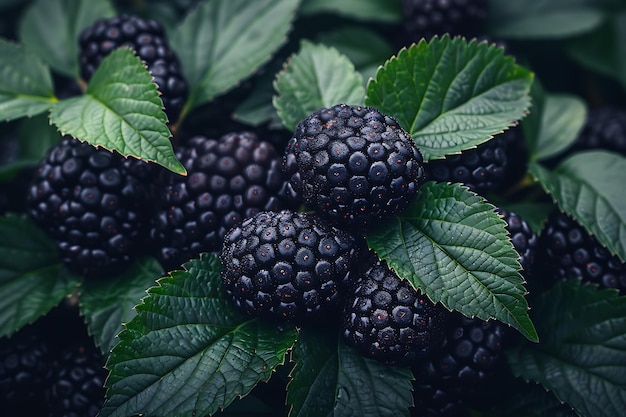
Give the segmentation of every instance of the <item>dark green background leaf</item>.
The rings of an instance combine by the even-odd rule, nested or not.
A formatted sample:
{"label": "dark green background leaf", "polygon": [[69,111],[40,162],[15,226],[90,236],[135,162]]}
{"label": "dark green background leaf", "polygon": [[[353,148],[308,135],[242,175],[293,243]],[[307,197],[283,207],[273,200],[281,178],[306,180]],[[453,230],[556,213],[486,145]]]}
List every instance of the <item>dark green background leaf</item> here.
{"label": "dark green background leaf", "polygon": [[541,184],[544,189],[550,194],[561,210],[571,214],[577,220],[614,254],[618,255],[622,260],[626,260],[626,200],[619,191],[626,182],[626,157],[607,151],[599,150],[580,152],[572,155],[551,171],[536,163],[531,163],[529,169],[531,173]]}
{"label": "dark green background leaf", "polygon": [[171,134],[166,122],[167,118],[164,112],[157,88],[143,63],[130,49],[120,48],[110,53],[101,63],[89,82],[85,95],[60,101],[50,113],[50,118],[63,134],[69,134],[78,139],[110,150],[114,150],[125,156],[131,155],[146,160],[155,162],[177,173],[186,173],[185,168],[175,156],[170,138]]}
{"label": "dark green background leaf", "polygon": [[185,112],[227,91],[265,64],[276,50],[284,43],[300,0],[214,0],[202,2],[199,7],[192,12],[171,35],[170,40],[181,61],[181,65],[191,89]]}
{"label": "dark green background leaf", "polygon": [[221,264],[216,256],[205,254],[185,265],[186,271],[174,271],[168,276],[158,280],[158,286],[148,289],[148,296],[136,308],[137,314],[119,335],[119,342],[113,349],[107,365],[111,373],[107,381],[108,398],[101,413],[102,417],[122,417],[142,413],[152,416],[184,416],[212,414],[227,406],[237,397],[246,395],[259,381],[268,380],[275,368],[284,362],[286,353],[296,341],[296,329],[278,330],[275,325],[247,317],[235,310],[230,301],[223,297],[220,275]]}
{"label": "dark green background leaf", "polygon": [[396,119],[404,129],[410,133],[426,160],[437,159],[475,147],[501,132],[523,117],[530,106],[529,93],[534,74],[515,64],[512,57],[505,56],[502,49],[486,43],[444,36],[403,49],[394,57],[387,61],[368,85],[365,104],[375,107]]}
{"label": "dark green background leaf", "polygon": [[0,81],[0,121],[6,121],[24,117],[30,117],[46,111],[52,107],[57,100],[54,94],[52,79],[48,68],[38,56],[18,44],[0,39]]}
{"label": "dark green background leaf", "polygon": [[305,15],[324,13],[329,13],[342,15],[353,19],[377,22],[392,23],[400,23],[403,18],[402,10],[400,1],[378,0],[304,0],[301,9],[301,13]]}
{"label": "dark green background leaf", "polygon": [[19,33],[22,43],[44,60],[52,69],[61,74],[75,78],[79,78],[78,51],[78,39],[80,32],[99,18],[105,18],[112,17],[115,13],[112,6],[108,0],[37,0],[28,8],[21,21]]}
{"label": "dark green background leaf", "polygon": [[50,239],[26,217],[9,214],[0,218],[0,254],[0,308],[0,337],[12,334],[25,325],[32,322],[49,311],[76,288],[79,282],[78,278],[70,276],[64,269],[57,254],[55,243]]}
{"label": "dark green background leaf", "polygon": [[582,416],[611,417],[622,415],[626,401],[626,297],[619,297],[616,290],[599,290],[594,285],[581,285],[577,279],[559,283],[550,291],[542,295],[532,310],[542,342],[510,349],[507,353],[508,362],[515,375],[540,383],[555,394],[559,400],[567,402]]}
{"label": "dark green background leaf", "polygon": [[518,254],[511,243],[505,227],[505,222],[494,212],[494,206],[459,184],[452,184],[428,182],[420,188],[417,200],[394,221],[367,237],[368,243],[398,274],[426,293],[433,302],[440,302],[450,309],[458,310],[470,318],[476,316],[484,320],[495,318],[514,327],[530,340],[537,341],[537,335],[528,314],[528,306],[524,297],[526,293],[519,270]]}
{"label": "dark green background leaf", "polygon": [[298,124],[313,112],[319,109],[341,103],[356,105],[362,104],[365,92],[361,75],[357,73],[352,63],[334,48],[313,44],[307,41],[302,41],[300,51],[288,60],[283,70],[277,74],[274,85],[277,93],[273,100],[274,106],[285,127],[290,130],[295,130]]}
{"label": "dark green background leaf", "polygon": [[97,346],[99,346],[103,353],[108,353],[117,341],[117,336],[122,330],[122,323],[127,323],[134,317],[136,312],[133,308],[146,295],[146,291],[149,287],[154,286],[156,280],[164,274],[160,265],[155,259],[147,258],[139,261],[124,271],[121,275],[104,279],[85,281],[80,290],[80,309],[86,320],[89,332],[93,335]]}
{"label": "dark green background leaf", "polygon": [[341,417],[358,416],[362,417],[409,416],[408,407],[413,404],[411,382],[413,375],[408,368],[387,365],[364,356],[349,347],[335,335],[303,328],[293,352],[295,364],[288,387],[287,401],[292,407],[289,417]]}

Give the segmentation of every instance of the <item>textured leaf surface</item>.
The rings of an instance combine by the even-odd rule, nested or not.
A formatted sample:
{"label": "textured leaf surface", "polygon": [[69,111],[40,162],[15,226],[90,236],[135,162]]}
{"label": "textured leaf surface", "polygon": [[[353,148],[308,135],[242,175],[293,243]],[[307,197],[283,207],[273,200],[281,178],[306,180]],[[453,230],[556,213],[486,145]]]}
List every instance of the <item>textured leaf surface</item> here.
{"label": "textured leaf surface", "polygon": [[186,111],[210,100],[216,96],[227,91],[252,74],[271,58],[272,54],[284,43],[300,0],[214,0],[203,2],[187,17],[171,35],[171,44],[178,54],[181,61],[181,65],[191,89]]}
{"label": "textured leaf surface", "polygon": [[161,266],[155,259],[149,258],[137,262],[119,276],[98,280],[86,280],[80,290],[81,313],[85,316],[90,334],[94,336],[95,342],[103,352],[108,353],[117,341],[117,336],[122,330],[122,323],[127,323],[134,317],[136,312],[133,308],[146,295],[146,291],[149,287],[154,286],[155,282],[163,273]]}
{"label": "textured leaf surface", "polygon": [[549,94],[544,97],[544,101],[541,106],[540,125],[535,137],[527,139],[533,144],[529,150],[531,159],[538,160],[542,160],[556,155],[571,145],[577,139],[578,135],[582,129],[587,116],[587,108],[585,102],[581,99],[575,96],[566,94]]}
{"label": "textured leaf surface", "polygon": [[78,279],[69,275],[64,269],[57,254],[55,243],[25,217],[10,214],[0,218],[0,254],[0,305],[0,337],[12,334],[25,325],[34,321],[57,305],[65,296],[71,293],[78,284]]}
{"label": "textured leaf surface", "polygon": [[307,15],[323,13],[329,13],[342,15],[349,18],[368,21],[390,23],[400,23],[403,19],[401,4],[400,2],[384,0],[303,0],[301,11],[302,14]]}
{"label": "textured leaf surface", "polygon": [[626,158],[618,154],[606,151],[593,151],[579,152],[569,157],[552,171],[547,169],[536,163],[531,164],[529,170],[562,210],[570,214],[614,254],[618,255],[622,260],[626,260],[626,200],[620,191],[626,182]]}
{"label": "textured leaf surface", "polygon": [[494,206],[459,184],[452,184],[428,182],[420,188],[417,201],[398,217],[395,221],[368,237],[368,243],[400,276],[407,279],[427,294],[432,301],[440,302],[450,309],[457,310],[470,317],[476,316],[484,320],[495,318],[514,327],[530,340],[537,340],[535,329],[528,315],[528,306],[524,296],[526,292],[519,270],[518,255],[508,237],[504,221],[494,212]]}
{"label": "textured leaf surface", "polygon": [[408,408],[412,403],[412,390],[411,381],[413,377],[409,368],[390,366],[365,357],[347,346],[334,335],[303,329],[293,352],[295,364],[288,387],[287,403],[291,405],[290,417],[319,417],[328,416],[339,417],[360,416],[364,417],[409,416]]}
{"label": "textured leaf surface", "polygon": [[475,147],[509,127],[524,116],[530,104],[529,93],[534,74],[514,63],[513,57],[505,56],[502,49],[486,43],[445,36],[402,49],[396,56],[388,60],[368,85],[366,103],[397,119],[401,126],[410,133],[426,160],[437,159]]}
{"label": "textured leaf surface", "polygon": [[336,104],[343,103],[354,105],[363,104],[365,92],[361,75],[357,73],[352,63],[334,48],[302,41],[300,51],[289,59],[283,70],[276,77],[274,85],[277,94],[274,98],[274,105],[285,127],[290,130],[295,130],[298,124],[313,112],[324,107],[330,107]]}
{"label": "textured leaf surface", "polygon": [[530,2],[525,0],[511,0],[505,1],[491,0],[489,4],[489,29],[491,34],[496,37],[519,39],[558,39],[582,34],[591,30],[602,24],[606,17],[597,0],[534,0]]}
{"label": "textured leaf surface", "polygon": [[76,138],[107,149],[116,151],[125,156],[131,156],[155,162],[177,173],[186,173],[185,169],[175,155],[169,138],[171,134],[167,125],[167,120],[159,94],[150,74],[140,60],[130,49],[121,48],[112,52],[104,59],[90,80],[85,95],[64,100],[58,103],[50,114],[50,118],[62,133],[71,135]]}
{"label": "textured leaf surface", "polygon": [[626,297],[619,297],[615,290],[599,290],[593,285],[580,285],[578,279],[560,283],[540,298],[532,310],[542,342],[538,344],[513,348],[507,352],[508,362],[514,374],[528,380],[537,381],[556,395],[559,400],[567,402],[582,416],[611,417],[623,414],[626,395]]}
{"label": "textured leaf surface", "polygon": [[275,368],[284,362],[286,352],[294,344],[296,336],[295,328],[281,332],[273,325],[243,316],[222,295],[219,259],[215,256],[207,254],[186,264],[184,271],[172,271],[169,276],[158,280],[158,286],[148,289],[148,295],[136,308],[137,314],[119,335],[120,341],[113,349],[107,365],[110,370],[107,398],[101,416],[127,416],[142,413],[152,416],[187,416],[212,414],[227,406],[237,397],[246,395],[258,382],[268,379]]}
{"label": "textured leaf surface", "polygon": [[50,67],[61,74],[75,78],[79,78],[78,49],[78,40],[80,33],[97,19],[111,17],[115,14],[113,8],[108,0],[36,0],[27,10],[22,19],[19,31],[21,41],[32,51],[46,61]]}
{"label": "textured leaf surface", "polygon": [[534,382],[525,382],[518,378],[513,381],[501,381],[502,386],[506,387],[508,395],[503,395],[494,398],[493,411],[488,412],[484,417],[563,417],[578,417],[571,407],[566,404],[560,402],[554,395],[539,384]]}
{"label": "textured leaf surface", "polygon": [[30,117],[46,111],[52,107],[57,100],[54,94],[52,79],[48,68],[38,56],[19,45],[5,40],[0,39],[0,81],[0,121],[7,121],[27,116]]}

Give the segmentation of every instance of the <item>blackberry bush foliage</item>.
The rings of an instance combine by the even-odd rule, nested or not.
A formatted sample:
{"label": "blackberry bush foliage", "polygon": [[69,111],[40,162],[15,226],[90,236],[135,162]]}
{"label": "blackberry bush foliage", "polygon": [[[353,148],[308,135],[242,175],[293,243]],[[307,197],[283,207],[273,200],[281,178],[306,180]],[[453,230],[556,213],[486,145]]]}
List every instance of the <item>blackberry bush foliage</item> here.
{"label": "blackberry bush foliage", "polygon": [[[626,255],[626,211],[620,191],[626,180],[626,160],[621,147],[626,94],[620,32],[626,6],[619,2],[333,0],[186,0],[139,2],[100,0],[0,1],[0,150],[0,355],[0,400],[20,405],[41,398],[39,414],[99,415],[103,417],[228,415],[341,416],[617,416],[626,408],[626,301],[618,285]],[[89,351],[78,335],[63,333],[70,351],[42,341],[39,321],[67,299],[75,300],[83,333],[91,335],[98,351]],[[551,213],[562,213],[570,223],[554,222]],[[458,395],[475,382],[476,395]]]}

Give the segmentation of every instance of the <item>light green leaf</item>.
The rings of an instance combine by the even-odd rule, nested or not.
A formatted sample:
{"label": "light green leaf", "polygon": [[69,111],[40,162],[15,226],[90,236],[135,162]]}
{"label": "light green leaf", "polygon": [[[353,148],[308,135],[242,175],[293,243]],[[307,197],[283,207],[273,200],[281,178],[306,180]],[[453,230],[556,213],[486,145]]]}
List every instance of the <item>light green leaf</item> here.
{"label": "light green leaf", "polygon": [[122,324],[128,322],[134,317],[136,312],[133,308],[146,295],[146,291],[149,287],[154,286],[156,280],[164,274],[160,264],[154,259],[149,258],[138,261],[118,276],[102,279],[85,281],[80,290],[80,303],[81,313],[85,316],[89,332],[93,335],[97,346],[99,346],[103,353],[108,353],[117,341],[117,336],[122,330]]}
{"label": "light green leaf", "polygon": [[619,191],[626,182],[626,157],[608,151],[599,150],[575,153],[551,171],[536,163],[530,163],[529,172],[539,181],[546,192],[550,193],[553,199],[560,209],[570,214],[583,226],[597,238],[600,243],[607,247],[612,254],[617,254],[622,261],[626,260],[626,200]]}
{"label": "light green leaf", "polygon": [[349,347],[335,335],[306,329],[302,329],[293,353],[294,368],[288,386],[287,403],[291,405],[290,417],[341,417],[358,416],[362,417],[409,416],[409,407],[412,403],[412,389],[411,382],[413,376],[409,368],[387,365],[375,360],[365,357]]}
{"label": "light green leaf", "polygon": [[346,17],[358,20],[387,23],[401,23],[403,18],[402,10],[400,1],[378,0],[304,0],[301,8],[300,13],[304,15],[310,15],[327,13],[332,14],[337,14]]}
{"label": "light green leaf", "polygon": [[420,188],[417,201],[397,217],[396,221],[367,237],[369,246],[401,276],[426,293],[433,302],[440,302],[448,308],[459,311],[469,317],[476,316],[484,320],[494,318],[514,327],[530,340],[537,341],[537,335],[528,314],[528,306],[524,297],[526,293],[520,273],[519,256],[512,244],[506,230],[506,223],[494,212],[494,206],[459,184],[452,184],[428,182]]}
{"label": "light green leaf", "polygon": [[170,40],[181,61],[181,65],[190,86],[190,95],[184,111],[188,111],[201,104],[209,101],[218,95],[227,91],[252,74],[270,59],[273,53],[286,42],[286,37],[300,0],[214,0],[203,2],[191,13],[171,35]]}
{"label": "light green leaf", "polygon": [[25,117],[30,117],[49,110],[57,100],[54,94],[52,79],[48,68],[42,60],[35,54],[26,50],[22,46],[3,39],[0,39],[0,81],[0,121],[7,121]]}
{"label": "light green leaf", "polygon": [[110,53],[101,63],[89,82],[85,95],[60,101],[51,112],[50,118],[63,134],[69,134],[78,139],[110,150],[114,150],[125,156],[132,156],[157,163],[176,173],[186,174],[185,169],[175,155],[169,138],[171,134],[166,123],[167,119],[157,88],[143,63],[130,49],[120,48]]}
{"label": "light green leaf", "polygon": [[342,103],[354,105],[363,104],[365,92],[361,75],[357,73],[352,63],[334,48],[316,44],[303,40],[299,52],[290,57],[282,71],[277,74],[274,84],[277,94],[274,98],[273,103],[286,128],[293,131],[299,123],[316,110]]}
{"label": "light green leaf", "polygon": [[410,133],[426,160],[437,159],[475,147],[511,126],[525,115],[530,105],[529,93],[534,74],[514,63],[513,57],[505,56],[502,49],[484,42],[468,41],[462,38],[451,38],[446,35],[441,38],[435,37],[429,42],[422,41],[400,51],[397,56],[390,59],[378,71],[374,80],[369,81],[365,103],[393,117]]}
{"label": "light green leaf", "polygon": [[112,17],[115,13],[111,3],[107,0],[37,0],[29,6],[22,19],[19,30],[20,39],[27,47],[47,62],[50,67],[61,74],[75,78],[79,78],[78,49],[78,40],[80,33],[97,19]]}
{"label": "light green leaf", "polygon": [[613,417],[622,414],[626,403],[626,321],[626,297],[619,297],[616,290],[599,290],[594,285],[581,285],[577,279],[558,283],[552,290],[541,296],[532,311],[537,323],[542,342],[538,344],[518,346],[507,350],[507,358],[512,371],[517,376],[540,383],[555,394],[558,399],[568,403],[582,416]]}
{"label": "light green leaf", "polygon": [[221,265],[217,256],[205,254],[199,259],[193,260],[185,265],[186,270],[172,271],[170,275],[158,280],[158,286],[150,288],[147,296],[136,308],[137,314],[119,335],[119,343],[113,348],[107,364],[110,374],[106,384],[108,388],[107,399],[100,415],[104,417],[124,417],[137,414],[153,416],[188,416],[213,414],[230,404],[235,398],[247,395],[258,382],[269,379],[276,367],[284,362],[286,353],[296,341],[296,329],[278,330],[274,324],[245,316],[234,308],[229,300],[223,297],[220,275]]}
{"label": "light green leaf", "polygon": [[0,297],[2,304],[0,311],[0,337],[11,335],[25,325],[32,322],[49,311],[74,290],[79,282],[78,278],[69,275],[63,267],[56,250],[56,244],[26,217],[9,214],[0,218],[0,254]]}
{"label": "light green leaf", "polygon": [[531,160],[543,160],[556,155],[567,148],[575,142],[586,120],[587,114],[587,107],[584,101],[576,96],[568,94],[546,94],[541,107],[540,124],[539,129],[532,141],[533,148],[529,149]]}

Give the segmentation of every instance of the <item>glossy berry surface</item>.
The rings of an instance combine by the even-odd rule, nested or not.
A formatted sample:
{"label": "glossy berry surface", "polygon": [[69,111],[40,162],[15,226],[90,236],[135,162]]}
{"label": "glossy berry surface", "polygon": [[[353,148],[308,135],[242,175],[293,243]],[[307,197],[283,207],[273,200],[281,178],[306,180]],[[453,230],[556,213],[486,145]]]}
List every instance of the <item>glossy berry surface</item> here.
{"label": "glossy berry surface", "polygon": [[424,36],[427,40],[436,35],[448,34],[453,35],[462,35],[468,37],[474,36],[480,33],[488,17],[488,5],[486,0],[402,0],[405,29],[415,42]]}
{"label": "glossy berry surface", "polygon": [[536,260],[538,241],[538,236],[532,230],[529,225],[518,213],[508,210],[497,208],[496,210],[503,218],[506,223],[506,227],[510,234],[511,240],[515,249],[520,255],[519,261],[523,269],[522,274],[530,273],[531,272]]}
{"label": "glossy berry surface", "polygon": [[374,259],[371,265],[360,274],[353,288],[349,290],[343,316],[343,337],[348,344],[357,348],[365,355],[389,364],[410,364],[429,355],[439,344],[443,335],[445,311],[441,306],[433,304],[426,296],[420,293],[406,280],[402,279],[391,270],[384,261]]}
{"label": "glossy berry surface", "polygon": [[262,140],[252,132],[233,132],[216,139],[200,136],[193,137],[177,150],[177,156],[188,171],[187,177],[167,172],[162,181],[162,190],[149,234],[157,250],[157,257],[167,269],[174,268],[203,252],[220,252],[224,236],[229,229],[239,224],[244,218],[251,217],[262,211],[275,211],[287,207],[286,202],[278,196],[286,181],[281,170],[281,158],[271,143]]}
{"label": "glossy berry surface", "polygon": [[51,149],[39,163],[28,191],[27,199],[31,218],[55,239],[63,261],[71,271],[84,276],[95,276],[120,272],[133,260],[145,236],[147,224],[146,217],[152,196],[152,182],[158,166],[140,160],[125,158],[118,154],[71,138],[65,138]]}
{"label": "glossy berry surface", "polygon": [[284,160],[284,168],[289,178],[292,194],[302,198],[305,204],[327,219],[341,227],[364,229],[398,214],[414,200],[424,179],[423,160],[421,153],[413,144],[412,138],[390,117],[373,108],[340,104],[329,108],[319,109],[299,124],[286,149]]}
{"label": "glossy berry surface", "polygon": [[223,268],[221,273],[223,288],[238,308],[253,316],[262,316],[281,322],[300,322],[320,317],[338,309],[342,295],[342,289],[347,286],[357,262],[361,245],[357,239],[347,232],[335,228],[314,215],[283,210],[279,212],[261,212],[229,231],[224,238],[224,246],[220,257]]}
{"label": "glossy berry surface", "polygon": [[182,73],[178,59],[174,50],[169,46],[164,29],[157,21],[127,14],[123,14],[115,17],[99,19],[81,33],[79,39],[79,59],[81,76],[88,81],[99,66],[101,62],[111,51],[122,46],[130,47],[145,63],[159,89],[168,118],[172,122],[176,121],[187,98],[188,92],[188,85]]}
{"label": "glossy berry surface", "polygon": [[546,273],[557,279],[581,278],[583,282],[597,283],[601,288],[617,288],[622,295],[626,293],[626,263],[621,262],[617,255],[611,255],[608,249],[604,247],[578,223],[572,218],[564,213],[556,211],[548,219],[540,236],[540,251],[541,264]]}
{"label": "glossy berry surface", "polygon": [[590,110],[583,128],[571,149],[572,152],[585,150],[602,149],[613,151],[626,156],[626,112],[622,109],[611,107],[599,107]]}

